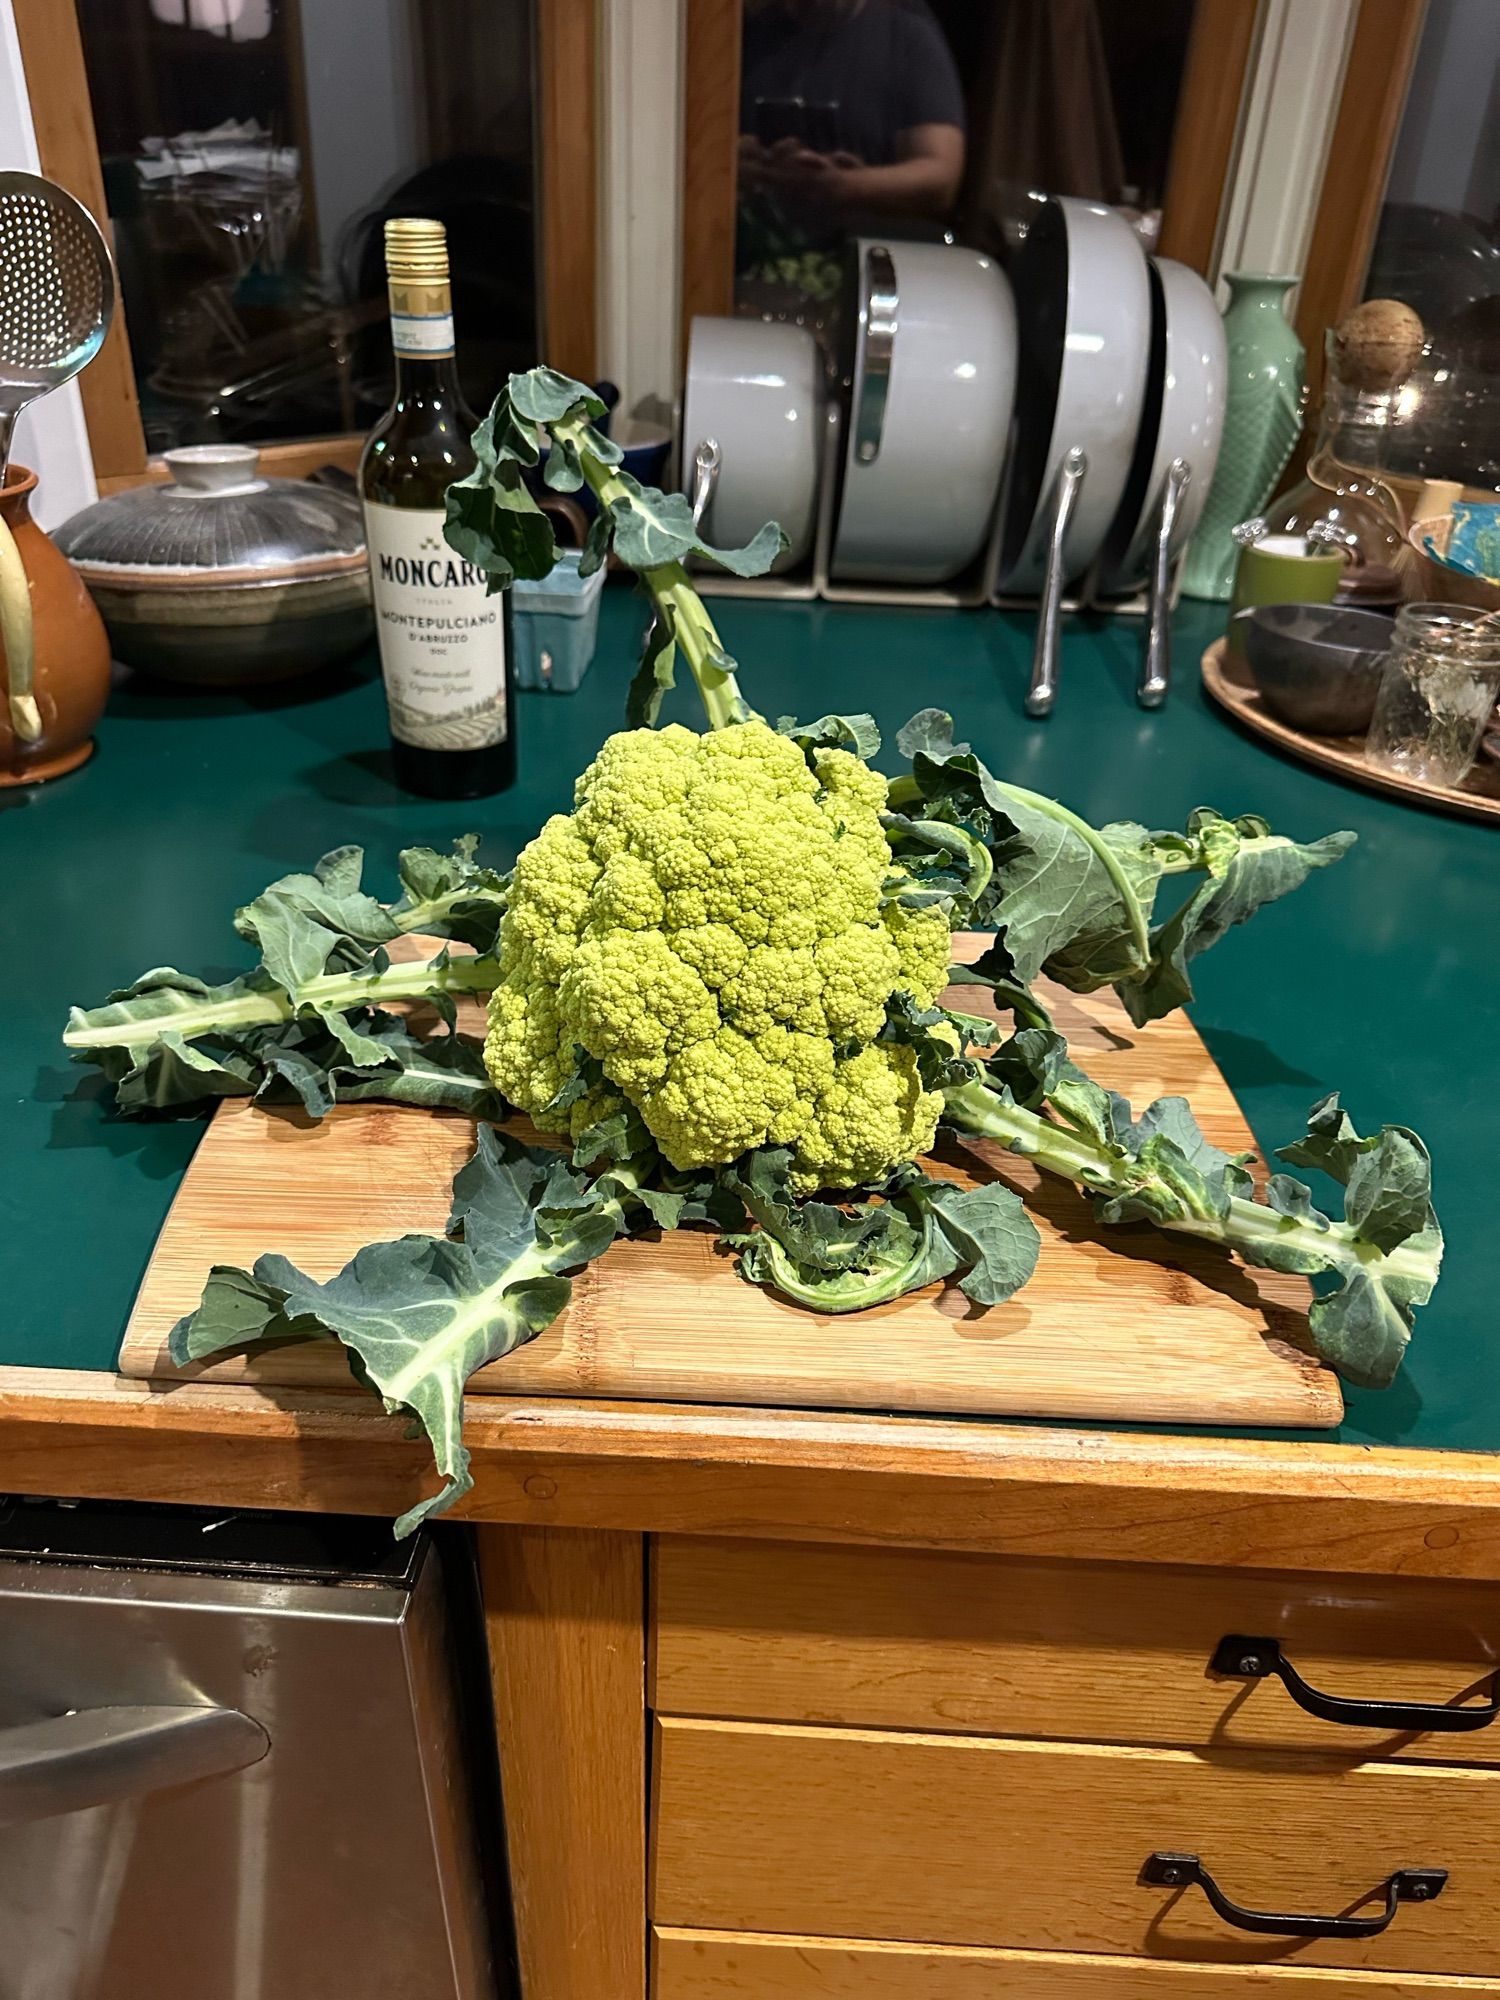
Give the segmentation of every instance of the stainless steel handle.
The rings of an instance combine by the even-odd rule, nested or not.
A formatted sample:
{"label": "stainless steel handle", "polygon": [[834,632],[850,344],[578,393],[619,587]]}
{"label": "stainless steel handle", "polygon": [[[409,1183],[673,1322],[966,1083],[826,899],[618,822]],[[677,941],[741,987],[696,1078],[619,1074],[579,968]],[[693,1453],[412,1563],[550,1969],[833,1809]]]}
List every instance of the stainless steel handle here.
{"label": "stainless steel handle", "polygon": [[1171,667],[1170,602],[1173,547],[1183,497],[1191,480],[1191,469],[1181,456],[1171,462],[1165,480],[1158,522],[1150,581],[1147,634],[1137,698],[1141,706],[1150,710],[1161,706],[1169,690]]}
{"label": "stainless steel handle", "polygon": [[873,244],[865,252],[860,318],[864,335],[860,390],[854,425],[854,457],[861,466],[873,463],[880,449],[899,308],[895,265],[889,249]]}
{"label": "stainless steel handle", "polygon": [[203,1706],[120,1706],[81,1711],[0,1731],[0,1825],[50,1818],[241,1770],[263,1759],[271,1745],[264,1729],[238,1710]]}
{"label": "stainless steel handle", "polygon": [[705,511],[713,498],[722,464],[722,450],[716,439],[708,438],[699,442],[695,449],[693,461],[693,483],[691,499],[692,522],[695,529],[700,528]]}
{"label": "stainless steel handle", "polygon": [[1057,690],[1057,658],[1061,602],[1064,585],[1064,550],[1067,532],[1088,464],[1087,455],[1078,447],[1069,448],[1057,473],[1053,491],[1053,513],[1029,689],[1025,703],[1027,715],[1042,719],[1051,713]]}

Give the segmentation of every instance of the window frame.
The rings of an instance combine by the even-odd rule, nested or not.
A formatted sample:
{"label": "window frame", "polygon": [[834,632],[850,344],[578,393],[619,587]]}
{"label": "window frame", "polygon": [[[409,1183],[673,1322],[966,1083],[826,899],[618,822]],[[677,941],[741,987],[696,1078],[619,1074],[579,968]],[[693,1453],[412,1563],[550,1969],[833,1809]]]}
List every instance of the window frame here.
{"label": "window frame", "polygon": [[[590,381],[595,373],[598,149],[597,94],[598,0],[532,0],[541,345],[556,366]],[[42,172],[81,200],[109,233],[101,165],[75,0],[11,0]],[[95,478],[101,495],[167,476],[162,460],[148,458],[132,367],[126,311],[120,300],[105,344],[79,381]],[[267,472],[293,478],[332,463],[353,471],[363,444],[363,433],[341,433],[262,446],[260,463]]]}

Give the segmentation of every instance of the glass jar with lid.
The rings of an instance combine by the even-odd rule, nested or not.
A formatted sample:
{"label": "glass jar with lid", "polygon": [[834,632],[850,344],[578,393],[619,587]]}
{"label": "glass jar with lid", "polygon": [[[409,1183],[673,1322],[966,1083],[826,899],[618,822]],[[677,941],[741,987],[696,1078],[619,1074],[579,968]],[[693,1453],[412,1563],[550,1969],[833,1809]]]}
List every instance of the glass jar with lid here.
{"label": "glass jar with lid", "polygon": [[1397,616],[1392,646],[1386,658],[1366,742],[1366,760],[1384,769],[1429,785],[1456,787],[1470,769],[1500,689],[1500,614],[1476,614],[1445,604],[1417,603],[1404,606]]}

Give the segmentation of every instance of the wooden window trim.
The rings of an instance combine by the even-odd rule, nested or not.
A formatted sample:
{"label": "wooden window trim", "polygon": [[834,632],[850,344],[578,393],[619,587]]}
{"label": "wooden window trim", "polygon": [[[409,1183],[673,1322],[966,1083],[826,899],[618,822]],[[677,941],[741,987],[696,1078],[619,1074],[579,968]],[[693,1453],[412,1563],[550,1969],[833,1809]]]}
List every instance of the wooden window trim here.
{"label": "wooden window trim", "polygon": [[600,139],[598,56],[600,43],[599,0],[533,0],[536,82],[542,349],[548,365],[590,384],[596,377]]}
{"label": "wooden window trim", "polygon": [[1209,277],[1218,245],[1225,191],[1232,170],[1258,28],[1259,0],[1198,0],[1191,27],[1164,194],[1159,252]]}
{"label": "wooden window trim", "polygon": [[[538,120],[538,239],[541,256],[540,322],[544,348],[551,363],[589,382],[595,375],[599,144],[597,111],[598,0],[533,0]],[[81,200],[110,234],[101,167],[75,0],[12,0],[42,172]],[[102,494],[166,477],[161,459],[148,460],[124,313],[118,306],[107,340],[79,381],[95,476]],[[363,440],[361,434],[266,445],[262,451],[262,469],[291,478],[330,463],[354,467]]]}
{"label": "wooden window trim", "polygon": [[1295,328],[1306,350],[1309,409],[1316,410],[1321,399],[1324,331],[1338,322],[1361,297],[1427,8],[1427,0],[1361,0],[1350,49],[1298,302]]}
{"label": "wooden window trim", "polygon": [[[14,15],[42,172],[86,205],[109,240],[111,232],[104,194],[100,157],[74,0],[13,0]],[[146,477],[147,458],[124,313],[118,306],[107,337],[97,357],[78,379],[96,479],[121,484],[138,483]]]}
{"label": "wooden window trim", "polygon": [[742,25],[742,0],[687,0],[683,87],[686,110],[682,148],[681,275],[682,355],[686,357],[692,319],[697,315],[724,316],[733,312]]}

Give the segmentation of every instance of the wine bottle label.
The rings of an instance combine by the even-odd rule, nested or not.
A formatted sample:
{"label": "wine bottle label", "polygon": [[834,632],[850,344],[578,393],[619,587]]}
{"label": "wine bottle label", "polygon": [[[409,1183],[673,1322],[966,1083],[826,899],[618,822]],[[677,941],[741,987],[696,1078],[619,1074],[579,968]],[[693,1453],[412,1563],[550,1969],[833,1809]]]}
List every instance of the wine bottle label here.
{"label": "wine bottle label", "polygon": [[393,313],[391,319],[393,349],[399,355],[436,358],[452,356],[455,351],[454,323],[451,312],[426,314]]}
{"label": "wine bottle label", "polygon": [[379,647],[393,735],[406,745],[437,750],[469,750],[502,742],[508,734],[503,596],[487,595],[486,574],[452,550],[443,538],[444,511],[440,509],[409,509],[366,500],[364,510]]}

